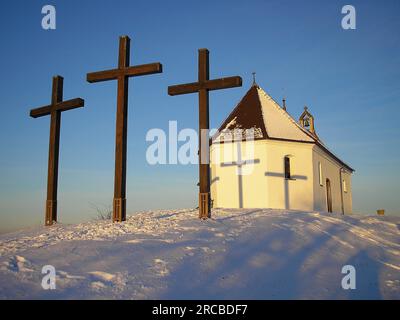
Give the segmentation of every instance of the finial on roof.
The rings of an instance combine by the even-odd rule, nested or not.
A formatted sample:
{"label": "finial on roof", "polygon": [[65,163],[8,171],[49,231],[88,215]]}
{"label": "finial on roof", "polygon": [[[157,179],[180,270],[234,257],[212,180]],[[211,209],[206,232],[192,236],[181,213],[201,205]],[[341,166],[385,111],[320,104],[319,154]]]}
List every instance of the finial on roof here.
{"label": "finial on roof", "polygon": [[306,106],[304,106],[304,110],[307,111],[308,109],[308,107]]}
{"label": "finial on roof", "polygon": [[286,110],[286,101],[285,96],[282,100],[283,106],[282,105],[283,110],[287,111]]}
{"label": "finial on roof", "polygon": [[253,78],[253,84],[251,85],[255,86],[253,85],[257,85],[256,82],[256,75],[255,77],[256,73],[257,72],[252,72]]}

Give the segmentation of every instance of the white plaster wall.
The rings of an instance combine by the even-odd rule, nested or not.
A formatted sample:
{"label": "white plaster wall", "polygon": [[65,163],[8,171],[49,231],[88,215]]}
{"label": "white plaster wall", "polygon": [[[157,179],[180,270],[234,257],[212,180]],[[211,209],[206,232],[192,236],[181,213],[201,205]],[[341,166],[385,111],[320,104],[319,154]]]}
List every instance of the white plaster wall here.
{"label": "white plaster wall", "polygon": [[211,146],[211,195],[214,207],[233,208],[264,208],[268,207],[268,200],[267,181],[264,176],[266,160],[266,150],[258,140],[253,143],[249,142],[241,142],[240,153],[243,161],[248,160],[255,160],[259,163],[242,165],[243,176],[238,175],[238,169],[236,165],[222,166],[223,163],[227,164],[238,160],[238,142],[232,143],[215,144]]}
{"label": "white plaster wall", "polygon": [[[237,161],[238,143],[215,144],[211,146],[211,193],[214,207],[237,208],[278,208],[298,210],[313,210],[313,187],[312,144],[270,140],[258,140],[252,143],[243,141],[241,150],[242,160],[256,159],[258,163],[243,166],[243,174],[241,178],[241,188],[236,166],[221,166],[222,163]],[[285,155],[291,155],[291,172],[294,179],[289,181],[284,178],[284,159]]]}
{"label": "white plaster wall", "polygon": [[344,172],[346,173],[342,173],[342,177],[345,181],[346,179],[347,188],[347,192],[345,192],[343,193],[344,197],[344,210],[345,214],[349,214],[352,213],[352,173],[348,172]]}
{"label": "white plaster wall", "polygon": [[[276,140],[266,140],[265,144],[267,151],[267,166],[268,187],[270,192],[268,207],[275,208],[297,210],[313,210],[313,183],[312,148],[313,144],[282,141]],[[284,178],[284,157],[290,155],[290,163],[292,179],[288,180]]]}
{"label": "white plaster wall", "polygon": [[[315,179],[314,188],[314,209],[320,211],[327,211],[327,200],[326,179],[328,178],[331,184],[332,200],[332,206],[333,212],[342,213],[342,201],[341,194],[342,190],[340,176],[340,171],[341,165],[333,159],[324,151],[319,147],[315,145],[313,148],[313,167]],[[346,171],[342,173],[342,179],[346,181],[347,187],[347,193],[343,192],[344,213],[352,213],[352,200],[351,177],[351,172]],[[322,168],[322,186],[319,182],[319,162],[321,162]]]}

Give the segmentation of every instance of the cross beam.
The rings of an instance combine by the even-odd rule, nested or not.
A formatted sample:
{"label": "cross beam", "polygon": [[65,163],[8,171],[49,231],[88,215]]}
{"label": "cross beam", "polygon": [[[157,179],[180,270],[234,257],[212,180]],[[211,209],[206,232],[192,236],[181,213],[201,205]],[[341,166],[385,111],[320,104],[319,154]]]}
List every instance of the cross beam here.
{"label": "cross beam", "polygon": [[113,208],[113,222],[120,222],[126,220],[126,166],[127,144],[127,130],[128,108],[128,82],[130,77],[140,76],[158,73],[162,73],[162,65],[159,63],[154,63],[134,66],[130,66],[130,40],[128,36],[121,36],[119,44],[119,51],[118,68],[116,69],[90,73],[87,74],[87,81],[90,83],[112,80],[117,80],[117,105],[116,128],[115,163],[114,193]]}
{"label": "cross beam", "polygon": [[236,77],[219,78],[221,79],[210,80],[201,83],[197,82],[173,86],[168,87],[168,94],[172,96],[177,95],[193,93],[199,92],[202,88],[210,91],[215,90],[231,88],[241,86],[241,77]]}
{"label": "cross beam", "polygon": [[155,73],[162,73],[162,65],[159,63],[150,63],[152,64],[147,64],[135,66],[127,67],[122,67],[121,69],[117,69],[102,71],[87,74],[87,82],[92,83],[118,79],[120,77],[130,77],[147,75]]}
{"label": "cross beam", "polygon": [[46,106],[30,110],[30,117],[37,118],[51,114],[49,147],[48,170],[47,193],[45,216],[45,225],[48,226],[57,221],[57,197],[59,150],[61,116],[61,112],[85,106],[84,105],[84,99],[79,98],[63,101],[63,77],[59,76],[53,77],[52,90],[52,95],[51,104]]}
{"label": "cross beam", "polygon": [[209,91],[236,87],[240,87],[242,84],[242,79],[238,76],[209,80],[209,51],[206,49],[199,49],[198,70],[198,82],[169,86],[168,89],[168,94],[172,96],[177,95],[193,93],[198,92],[199,96],[199,162],[199,218],[206,219],[211,217],[210,180],[209,155]]}
{"label": "cross beam", "polygon": [[73,99],[54,104],[55,105],[49,105],[31,110],[30,112],[30,116],[34,118],[42,117],[43,116],[50,115],[53,110],[58,111],[65,111],[77,108],[78,107],[83,107],[84,103],[84,100],[80,98],[76,98],[74,99]]}

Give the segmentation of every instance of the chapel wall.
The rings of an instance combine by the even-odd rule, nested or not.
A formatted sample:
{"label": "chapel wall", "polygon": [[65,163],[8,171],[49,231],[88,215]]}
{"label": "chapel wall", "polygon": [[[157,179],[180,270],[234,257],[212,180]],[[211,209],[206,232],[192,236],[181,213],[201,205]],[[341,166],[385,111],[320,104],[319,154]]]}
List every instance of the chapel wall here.
{"label": "chapel wall", "polygon": [[[313,165],[314,175],[316,178],[314,184],[314,209],[318,211],[328,211],[327,202],[327,184],[326,180],[329,179],[331,187],[332,201],[332,206],[333,212],[341,213],[344,208],[344,213],[352,213],[352,205],[351,172],[347,171],[340,173],[340,170],[343,166],[334,159],[318,146],[314,146],[313,151]],[[322,171],[322,183],[320,183],[319,174],[319,163],[321,163]],[[341,179],[345,181],[347,192],[341,190],[345,188],[341,181]],[[342,208],[342,198],[341,194],[343,194],[343,209]]]}
{"label": "chapel wall", "polygon": [[[251,159],[258,161],[252,166],[248,165],[242,166],[243,174],[240,180],[237,174],[237,166],[225,166],[220,164],[236,161],[238,153],[238,142],[232,143],[214,144],[211,148],[212,161],[211,166],[211,191],[214,207],[233,208],[270,208],[300,210],[314,210],[313,192],[312,144],[272,140],[256,140],[253,144],[249,142],[241,142],[240,153],[243,160]],[[290,155],[292,179],[285,179],[284,170],[284,159],[286,155]]]}

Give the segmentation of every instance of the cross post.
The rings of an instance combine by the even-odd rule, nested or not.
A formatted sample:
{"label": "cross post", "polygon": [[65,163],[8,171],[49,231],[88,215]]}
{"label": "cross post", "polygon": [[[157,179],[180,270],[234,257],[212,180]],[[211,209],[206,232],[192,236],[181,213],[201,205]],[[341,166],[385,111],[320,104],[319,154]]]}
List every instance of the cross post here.
{"label": "cross post", "polygon": [[168,89],[168,94],[172,96],[177,95],[193,93],[198,93],[199,97],[199,218],[203,220],[211,217],[210,181],[209,154],[209,91],[243,86],[242,85],[242,79],[238,76],[209,80],[209,53],[208,49],[199,49],[198,68],[198,82],[169,86]]}
{"label": "cross post", "polygon": [[48,161],[47,199],[46,201],[45,218],[45,225],[49,226],[56,222],[57,222],[57,197],[58,175],[59,151],[60,130],[61,120],[61,112],[85,106],[84,105],[84,100],[80,98],[70,99],[72,100],[63,101],[63,77],[59,76],[55,76],[53,79],[51,104],[46,106],[30,110],[30,116],[34,118],[50,115],[51,119],[50,124],[49,152]]}
{"label": "cross post", "polygon": [[126,220],[126,168],[127,146],[127,129],[128,107],[128,85],[130,77],[140,76],[158,73],[162,73],[162,66],[159,62],[155,63],[133,66],[130,66],[130,38],[127,36],[121,36],[119,44],[119,51],[118,68],[110,70],[95,72],[87,74],[87,81],[90,83],[112,80],[117,80],[117,106],[116,125],[115,160],[114,194],[113,205],[113,222],[120,222]]}

